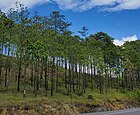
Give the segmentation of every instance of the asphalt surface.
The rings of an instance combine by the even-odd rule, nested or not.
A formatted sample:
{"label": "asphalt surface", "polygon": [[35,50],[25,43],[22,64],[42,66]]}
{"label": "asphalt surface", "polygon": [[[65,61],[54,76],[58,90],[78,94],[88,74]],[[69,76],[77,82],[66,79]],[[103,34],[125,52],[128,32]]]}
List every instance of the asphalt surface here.
{"label": "asphalt surface", "polygon": [[129,109],[116,111],[100,112],[90,113],[80,114],[83,115],[140,115],[140,108],[136,108],[134,109]]}

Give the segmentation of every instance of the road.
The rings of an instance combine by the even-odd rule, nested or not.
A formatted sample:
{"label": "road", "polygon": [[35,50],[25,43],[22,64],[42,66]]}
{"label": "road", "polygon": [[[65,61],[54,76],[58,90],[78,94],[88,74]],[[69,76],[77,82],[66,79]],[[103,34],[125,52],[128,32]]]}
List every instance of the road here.
{"label": "road", "polygon": [[140,108],[134,108],[136,109],[132,109],[120,110],[116,111],[102,112],[88,113],[82,114],[80,115],[140,115]]}

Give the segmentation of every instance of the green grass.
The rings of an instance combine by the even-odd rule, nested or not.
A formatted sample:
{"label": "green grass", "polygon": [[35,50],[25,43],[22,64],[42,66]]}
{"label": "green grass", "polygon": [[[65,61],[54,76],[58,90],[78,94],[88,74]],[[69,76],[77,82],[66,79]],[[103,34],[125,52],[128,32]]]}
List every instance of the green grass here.
{"label": "green grass", "polygon": [[[86,93],[81,96],[75,95],[77,94],[72,94],[72,99],[71,96],[64,95],[60,93],[55,93],[53,97],[52,98],[49,93],[48,95],[50,96],[47,97],[44,96],[44,94],[43,90],[39,92],[39,93],[36,98],[31,92],[27,92],[26,96],[24,99],[22,92],[18,93],[7,92],[5,93],[0,93],[0,106],[9,106],[25,104],[29,104],[33,105],[39,103],[65,103],[72,104],[79,103],[84,104],[101,105],[103,103],[111,101],[110,102],[117,100],[126,100],[127,98],[127,96],[125,94],[119,93],[114,90],[111,90],[110,93],[106,94],[101,94],[96,90],[92,92],[90,90],[86,92]],[[87,99],[88,95],[92,95],[93,97],[93,99]]]}
{"label": "green grass", "polygon": [[[111,88],[110,93],[105,94],[107,93],[101,94],[100,95],[99,90],[95,89],[92,91],[89,89],[86,90],[86,93],[84,93],[80,96],[77,96],[79,95],[73,93],[72,95],[72,99],[70,95],[67,95],[67,91],[64,87],[64,86],[59,85],[59,92],[55,92],[54,90],[54,95],[52,98],[50,95],[50,89],[48,92],[48,97],[45,97],[45,90],[46,89],[42,88],[39,89],[37,97],[33,94],[33,87],[30,86],[29,83],[26,83],[27,93],[26,92],[26,96],[24,99],[23,96],[24,85],[24,81],[21,77],[21,92],[18,93],[16,90],[17,88],[17,84],[15,81],[15,77],[12,77],[8,80],[10,81],[9,84],[8,91],[4,92],[1,92],[5,90],[4,88],[4,84],[2,84],[3,86],[3,88],[0,87],[0,102],[0,106],[8,106],[19,105],[26,104],[35,105],[41,103],[48,103],[52,104],[59,103],[74,104],[78,103],[83,104],[100,105],[106,102],[112,102],[116,100],[122,100],[124,101],[128,99],[129,98],[125,95],[128,93],[123,94],[125,93],[116,92],[116,90],[112,89]],[[62,77],[64,69],[61,69],[60,67],[60,77]],[[88,95],[92,95],[93,99],[87,99]],[[30,77],[29,76],[27,80],[29,80]],[[59,82],[61,80],[60,78]],[[50,83],[49,86],[50,88]],[[75,91],[78,92],[80,91]],[[27,73],[29,73],[28,71]],[[43,85],[42,87],[44,87]]]}

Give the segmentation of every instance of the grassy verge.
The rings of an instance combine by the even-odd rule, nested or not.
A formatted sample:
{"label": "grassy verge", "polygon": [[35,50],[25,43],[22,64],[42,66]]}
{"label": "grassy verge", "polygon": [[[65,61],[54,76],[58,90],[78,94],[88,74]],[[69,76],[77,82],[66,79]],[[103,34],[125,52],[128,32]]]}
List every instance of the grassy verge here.
{"label": "grassy verge", "polygon": [[[101,94],[97,91],[91,92],[92,91],[87,91],[86,93],[81,96],[75,95],[77,94],[72,94],[68,96],[69,95],[65,95],[58,93],[54,93],[56,94],[52,97],[50,96],[46,97],[42,95],[44,94],[38,93],[40,94],[36,97],[32,94],[31,93],[27,94],[25,98],[23,98],[23,94],[21,93],[10,93],[12,92],[4,93],[0,93],[0,106],[7,106],[18,105],[24,103],[34,104],[42,102],[50,103],[55,102],[59,102],[72,104],[79,103],[86,104],[99,105],[105,102],[113,101],[118,100],[125,100],[125,101],[127,100],[127,96],[125,94],[114,91],[116,90],[111,90],[111,92],[107,94]],[[88,96],[93,96],[90,98],[88,98]]]}

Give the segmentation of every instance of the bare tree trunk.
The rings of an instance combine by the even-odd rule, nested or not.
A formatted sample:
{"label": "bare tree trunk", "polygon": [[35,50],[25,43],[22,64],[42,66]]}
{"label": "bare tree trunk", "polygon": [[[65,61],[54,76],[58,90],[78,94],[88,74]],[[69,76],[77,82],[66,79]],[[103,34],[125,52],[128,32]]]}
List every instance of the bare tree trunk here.
{"label": "bare tree trunk", "polygon": [[67,60],[65,58],[65,88],[67,88]]}
{"label": "bare tree trunk", "polygon": [[43,75],[43,64],[41,64],[40,71],[40,89],[42,87],[42,83]]}
{"label": "bare tree trunk", "polygon": [[0,42],[0,84],[2,88],[2,81],[1,83],[2,79],[2,61],[3,49],[3,44],[4,43]]}
{"label": "bare tree trunk", "polygon": [[85,66],[83,64],[83,73],[82,71],[83,75],[83,82],[82,87],[83,85],[82,89],[84,93],[85,92],[86,84],[86,77],[85,73],[86,75],[85,70]]}
{"label": "bare tree trunk", "polygon": [[38,58],[37,65],[37,92],[39,89],[39,60]]}
{"label": "bare tree trunk", "polygon": [[78,89],[79,84],[78,80],[79,82],[78,70],[77,68],[78,64],[75,64],[75,68],[76,76],[76,89]]}
{"label": "bare tree trunk", "polygon": [[26,73],[27,65],[25,63],[24,70],[24,88],[23,95],[24,99],[26,95],[26,81],[27,77],[26,79]]}
{"label": "bare tree trunk", "polygon": [[75,76],[74,65],[72,63],[72,84],[73,92],[75,92],[75,78],[74,80]]}
{"label": "bare tree trunk", "polygon": [[39,59],[36,60],[35,71],[34,84],[34,90],[35,96],[36,98],[39,88]]}
{"label": "bare tree trunk", "polygon": [[10,42],[7,49],[8,51],[7,50],[8,53],[6,59],[5,65],[6,65],[5,78],[5,87],[7,91],[8,88],[8,84],[10,76],[10,65],[11,67],[10,58]]}
{"label": "bare tree trunk", "polygon": [[55,62],[55,58],[53,56],[52,59],[53,57],[52,64],[52,70],[51,83],[51,96],[53,96],[54,86],[54,70],[55,64],[54,66]]}
{"label": "bare tree trunk", "polygon": [[91,78],[91,91],[93,91],[94,87],[93,82],[94,78],[93,80],[93,65],[91,61],[90,67],[91,73],[90,72]]}
{"label": "bare tree trunk", "polygon": [[[45,85],[46,97],[48,96],[48,78],[47,71],[48,67],[47,66],[47,62],[45,65]],[[46,59],[46,61],[47,61],[47,60]]]}
{"label": "bare tree trunk", "polygon": [[56,62],[57,60],[56,64],[57,68],[56,69],[56,91],[58,91],[58,71],[59,67],[58,63],[59,65],[58,61],[58,57],[57,59]]}
{"label": "bare tree trunk", "polygon": [[78,80],[79,89],[80,91],[81,79],[81,71],[82,67],[79,63],[79,67]]}
{"label": "bare tree trunk", "polygon": [[33,64],[31,64],[30,67],[30,78],[31,86],[33,86],[33,72],[34,74],[33,69]]}
{"label": "bare tree trunk", "polygon": [[18,79],[17,77],[18,81],[18,85],[17,90],[19,93],[20,89],[20,84],[21,72],[21,58],[20,56],[19,62],[18,75]]}
{"label": "bare tree trunk", "polygon": [[8,70],[6,65],[5,76],[5,89],[7,86],[7,80]]}
{"label": "bare tree trunk", "polygon": [[71,91],[71,65],[69,61],[69,69],[68,82],[68,93],[72,92]]}

